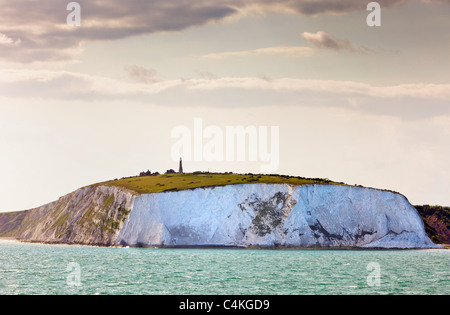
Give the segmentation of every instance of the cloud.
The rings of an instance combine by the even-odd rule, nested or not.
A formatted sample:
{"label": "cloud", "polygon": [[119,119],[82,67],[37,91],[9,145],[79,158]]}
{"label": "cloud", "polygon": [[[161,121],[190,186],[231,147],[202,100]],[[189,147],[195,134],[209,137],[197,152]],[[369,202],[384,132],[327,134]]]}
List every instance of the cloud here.
{"label": "cloud", "polygon": [[[343,14],[352,12],[357,11],[362,11],[366,10],[367,5],[370,1],[367,2],[359,0],[322,0],[318,1],[310,0],[306,0],[302,1],[292,1],[291,4],[292,8],[296,10],[299,13],[306,15],[334,14]],[[408,2],[411,0],[377,0],[381,7],[384,8],[394,7]]]}
{"label": "cloud", "polygon": [[375,51],[369,48],[363,46],[359,46],[350,42],[349,40],[346,40],[334,38],[325,32],[324,31],[320,31],[316,33],[305,32],[301,34],[302,38],[304,39],[318,48],[322,49],[337,50],[345,50],[354,53],[358,53],[365,54],[374,53]]}
{"label": "cloud", "polygon": [[230,52],[214,53],[201,56],[206,59],[225,59],[235,57],[253,56],[260,55],[278,56],[291,57],[308,57],[314,55],[314,50],[309,47],[293,46],[283,46],[279,47],[271,47],[252,50]]}
{"label": "cloud", "polygon": [[138,66],[134,65],[132,66],[127,66],[125,69],[129,76],[135,81],[141,83],[147,84],[151,84],[157,82],[158,82],[156,70],[152,69],[147,69],[141,66]]}
{"label": "cloud", "polygon": [[[0,96],[13,99],[33,99],[94,102],[99,101],[115,101],[136,102],[167,107],[215,107],[228,108],[232,107],[297,106],[316,106],[330,108],[341,108],[376,115],[384,115],[416,120],[440,116],[450,117],[450,84],[406,84],[390,86],[374,86],[360,82],[323,80],[306,80],[286,78],[267,80],[255,77],[206,78],[152,81],[150,85],[145,79],[137,83],[64,71],[24,70],[5,70],[0,73]],[[144,78],[153,71],[136,66],[137,72]]]}
{"label": "cloud", "polygon": [[[4,96],[17,97],[40,97],[50,91],[55,91],[55,94],[49,96],[55,99],[57,95],[63,95],[67,92],[71,96],[76,93],[81,95],[87,92],[96,94],[100,96],[109,95],[116,97],[121,95],[125,97],[140,94],[148,96],[155,95],[177,87],[182,87],[186,90],[197,91],[206,91],[230,89],[235,89],[260,91],[262,90],[280,92],[310,92],[320,94],[356,95],[383,98],[403,98],[408,97],[422,99],[450,100],[450,84],[405,84],[390,86],[373,86],[369,84],[351,81],[321,80],[311,80],[288,78],[283,78],[267,80],[263,78],[255,77],[194,78],[190,79],[166,80],[152,80],[157,73],[153,70],[138,66],[130,66],[125,69],[139,79],[139,83],[135,83],[104,77],[65,71],[35,70],[19,69],[5,69],[0,74],[0,91]],[[16,94],[12,91],[23,91],[23,85],[34,86],[26,95],[21,92]],[[65,87],[60,92],[55,88],[55,83],[60,88]],[[40,87],[48,85],[44,90]],[[149,80],[154,84],[148,85]]]}
{"label": "cloud", "polygon": [[67,26],[66,17],[70,12],[65,10],[67,3],[58,0],[36,1],[19,0],[12,2],[4,0],[0,0],[2,11],[0,18],[3,33],[8,34],[7,38],[21,38],[21,47],[2,47],[1,59],[13,62],[24,63],[39,61],[65,61],[73,59],[81,50],[81,44],[86,41],[105,40],[115,40],[143,34],[168,31],[180,31],[190,27],[203,25],[222,20],[237,13],[236,9],[222,3],[217,3],[205,0],[198,0],[194,2],[186,0],[156,1],[132,0],[128,1],[112,0],[79,0],[81,8],[81,27]]}
{"label": "cloud", "polygon": [[18,46],[21,42],[20,38],[14,40],[6,35],[2,33],[0,33],[0,45],[5,46]]}
{"label": "cloud", "polygon": [[[202,26],[207,24],[234,20],[253,13],[263,14],[271,12],[279,12],[291,14],[315,15],[328,14],[344,14],[355,11],[365,11],[367,3],[356,0],[282,0],[278,1],[266,0],[179,0],[163,1],[131,0],[127,1],[115,0],[78,0],[81,6],[81,27],[73,27],[66,25],[66,18],[69,13],[66,9],[67,2],[59,0],[33,1],[29,0],[0,0],[1,11],[0,22],[3,35],[0,40],[2,49],[1,60],[20,63],[67,61],[73,60],[82,50],[82,43],[87,41],[116,40],[138,35],[172,31],[181,31],[191,27]],[[412,0],[378,0],[383,9],[407,3]],[[449,2],[448,0],[436,1],[430,2]],[[425,4],[431,0],[422,0]]]}
{"label": "cloud", "polygon": [[449,3],[450,5],[450,0],[422,0],[422,2],[429,3],[435,2],[442,3]]}

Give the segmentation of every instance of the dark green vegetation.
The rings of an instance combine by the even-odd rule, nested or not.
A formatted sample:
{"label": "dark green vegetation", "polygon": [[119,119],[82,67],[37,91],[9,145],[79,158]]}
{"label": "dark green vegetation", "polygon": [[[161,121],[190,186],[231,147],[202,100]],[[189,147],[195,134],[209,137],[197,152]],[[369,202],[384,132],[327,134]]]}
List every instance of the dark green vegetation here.
{"label": "dark green vegetation", "polygon": [[242,174],[224,173],[195,172],[194,173],[178,174],[168,174],[152,176],[146,176],[125,178],[96,184],[97,185],[115,186],[125,188],[139,194],[158,193],[163,192],[184,190],[216,186],[220,186],[242,184],[263,183],[268,184],[288,184],[297,185],[320,184],[325,184],[344,185],[344,183],[339,183],[331,181],[327,179],[295,177],[296,176],[274,175]]}
{"label": "dark green vegetation", "polygon": [[424,221],[426,233],[434,243],[441,244],[450,244],[450,207],[423,205],[425,206],[415,206]]}

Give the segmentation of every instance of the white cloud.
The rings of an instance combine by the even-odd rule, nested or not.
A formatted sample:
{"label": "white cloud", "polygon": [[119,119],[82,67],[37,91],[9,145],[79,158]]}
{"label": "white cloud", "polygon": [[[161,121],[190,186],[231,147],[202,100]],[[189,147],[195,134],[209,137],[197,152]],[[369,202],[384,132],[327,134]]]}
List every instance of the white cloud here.
{"label": "white cloud", "polygon": [[278,47],[273,47],[263,48],[251,50],[230,52],[214,53],[203,55],[202,58],[209,59],[225,59],[235,57],[255,56],[260,55],[278,56],[289,57],[308,57],[314,55],[314,51],[311,47],[293,46],[282,46]]}
{"label": "white cloud", "polygon": [[11,98],[54,99],[69,101],[76,100],[95,101],[99,100],[137,102],[162,106],[183,107],[201,106],[212,107],[313,106],[348,109],[378,115],[398,116],[407,119],[419,119],[438,116],[450,116],[450,84],[407,84],[388,86],[375,86],[364,83],[348,81],[318,80],[306,80],[287,78],[267,80],[255,77],[199,78],[172,80],[145,82],[138,83],[63,71],[25,70],[5,70],[0,73],[0,95]]}
{"label": "white cloud", "polygon": [[346,95],[361,95],[380,98],[399,98],[410,97],[424,99],[429,99],[450,100],[450,84],[408,84],[380,87],[358,82],[346,81],[320,80],[308,80],[285,78],[270,80],[270,81],[259,78],[245,77],[247,78],[222,78],[214,80],[194,79],[184,82],[187,88],[197,90],[208,90],[234,88],[241,89],[267,90],[278,91],[305,91],[317,93],[324,93]]}
{"label": "white cloud", "polygon": [[19,38],[15,40],[2,33],[0,33],[0,45],[11,46],[16,46],[20,45],[21,41],[20,38]]}
{"label": "white cloud", "polygon": [[[399,98],[410,97],[424,99],[450,100],[450,84],[405,84],[389,86],[373,86],[369,84],[351,81],[319,80],[309,80],[290,78],[282,78],[270,80],[256,77],[236,77],[189,79],[185,79],[158,81],[154,79],[156,72],[137,66],[127,67],[131,73],[136,72],[147,79],[149,75],[153,84],[147,86],[148,81],[143,79],[136,83],[118,80],[107,77],[90,75],[64,71],[35,70],[19,69],[5,69],[0,74],[0,89],[6,85],[19,86],[23,84],[36,85],[48,83],[48,90],[53,90],[52,84],[57,82],[70,86],[82,94],[88,85],[90,92],[101,94],[110,94],[114,96],[140,93],[147,95],[157,94],[172,88],[181,87],[191,90],[206,91],[225,89],[237,89],[279,91],[307,91],[317,93],[325,93],[345,95],[362,95],[381,98]],[[6,88],[3,95],[8,95]],[[29,93],[30,98],[35,94]],[[65,91],[58,91],[59,94]]]}

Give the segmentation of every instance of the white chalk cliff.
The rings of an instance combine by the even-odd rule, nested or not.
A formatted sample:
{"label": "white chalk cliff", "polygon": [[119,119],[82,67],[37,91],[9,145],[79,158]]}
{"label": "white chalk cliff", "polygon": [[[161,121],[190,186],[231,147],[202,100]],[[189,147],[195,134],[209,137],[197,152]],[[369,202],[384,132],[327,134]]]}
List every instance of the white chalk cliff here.
{"label": "white chalk cliff", "polygon": [[116,238],[115,243],[132,246],[192,246],[293,247],[336,246],[374,248],[429,248],[438,247],[431,242],[424,230],[424,224],[416,209],[401,195],[387,191],[358,187],[331,185],[315,185],[293,186],[285,184],[246,184],[173,192],[142,195],[135,198],[133,209]]}
{"label": "white chalk cliff", "polygon": [[28,211],[13,221],[0,218],[0,233],[3,225],[4,235],[28,241],[93,245],[152,246],[168,247],[207,246],[264,247],[349,247],[376,248],[439,248],[426,235],[423,222],[417,211],[404,196],[389,191],[342,185],[312,185],[294,186],[286,184],[242,184],[180,191],[139,195],[117,187],[93,186],[80,189],[50,204]]}

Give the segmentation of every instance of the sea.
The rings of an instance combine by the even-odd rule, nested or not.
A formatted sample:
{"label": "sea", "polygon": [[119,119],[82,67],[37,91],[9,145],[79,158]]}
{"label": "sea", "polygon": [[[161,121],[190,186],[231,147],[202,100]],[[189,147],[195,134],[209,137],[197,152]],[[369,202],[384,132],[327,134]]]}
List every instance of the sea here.
{"label": "sea", "polygon": [[256,249],[188,249],[132,248],[116,248],[64,245],[33,244],[2,240],[0,244],[0,295],[231,295],[371,295],[450,294],[450,250],[308,250],[280,249],[274,250]]}

